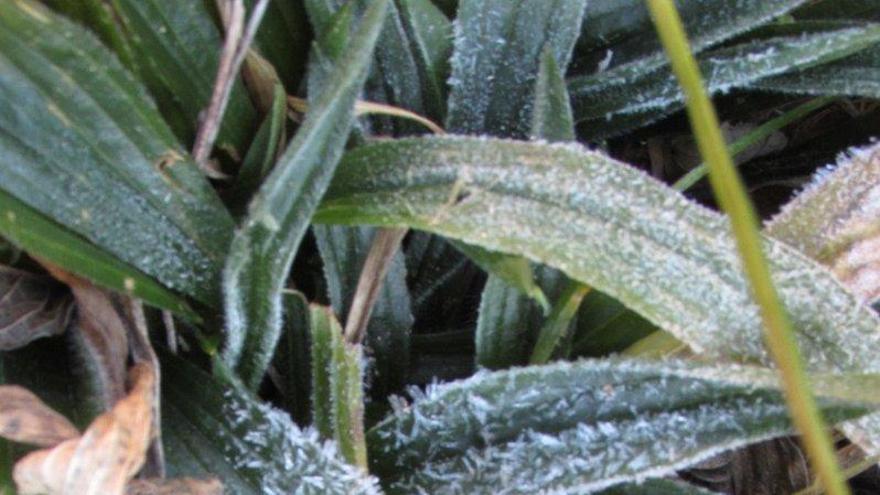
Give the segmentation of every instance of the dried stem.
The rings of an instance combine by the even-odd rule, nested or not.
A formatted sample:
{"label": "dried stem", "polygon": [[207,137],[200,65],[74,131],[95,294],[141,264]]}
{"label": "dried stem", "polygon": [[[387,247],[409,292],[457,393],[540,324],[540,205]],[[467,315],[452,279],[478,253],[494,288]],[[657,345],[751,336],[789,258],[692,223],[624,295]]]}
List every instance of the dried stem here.
{"label": "dried stem", "polygon": [[193,156],[200,169],[208,175],[216,174],[208,164],[208,159],[219,131],[221,122],[238,72],[246,56],[267,7],[269,0],[259,0],[245,28],[245,9],[241,0],[227,0],[220,9],[226,30],[226,36],[221,53],[220,60],[209,105],[205,112],[193,146]]}
{"label": "dried stem", "polygon": [[357,344],[363,341],[368,321],[373,307],[383,283],[392,259],[408,230],[403,228],[385,228],[379,230],[374,239],[359,278],[355,294],[346,322],[344,337],[347,342]]}

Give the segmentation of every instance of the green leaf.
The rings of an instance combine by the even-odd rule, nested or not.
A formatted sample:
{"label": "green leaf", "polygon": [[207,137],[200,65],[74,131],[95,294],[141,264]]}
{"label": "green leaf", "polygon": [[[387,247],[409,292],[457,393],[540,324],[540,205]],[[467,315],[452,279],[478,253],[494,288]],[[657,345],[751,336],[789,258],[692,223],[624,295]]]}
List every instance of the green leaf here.
{"label": "green leaf", "polygon": [[311,328],[309,303],[303,294],[293,291],[285,291],[282,299],[284,327],[282,334],[282,339],[274,357],[273,364],[278,373],[277,385],[282,394],[284,408],[299,425],[310,424],[311,412],[311,381],[312,377],[310,352],[311,346],[310,330]]}
{"label": "green leaf", "polygon": [[518,291],[512,288],[498,277],[490,275],[482,292],[475,337],[476,353],[476,362],[479,366],[491,369],[501,369],[524,363],[528,352],[529,338],[534,320],[532,314],[537,308]]}
{"label": "green leaf", "polygon": [[251,144],[239,170],[235,185],[231,193],[233,203],[243,210],[250,199],[258,189],[263,178],[268,175],[276,161],[279,150],[285,138],[285,123],[287,116],[287,94],[282,86],[276,85],[274,89],[272,107],[260,126]]}
{"label": "green leaf", "polygon": [[[361,223],[422,229],[501,252],[517,254],[547,265],[608,294],[707,356],[731,356],[744,360],[769,362],[762,340],[760,317],[742,273],[728,223],[718,214],[693,203],[638,170],[577,145],[557,145],[459,137],[406,139],[368,145],[347,153],[315,221],[334,223]],[[880,319],[842,287],[831,274],[784,243],[765,238],[777,287],[799,333],[799,346],[813,370],[875,370]],[[455,189],[470,192],[465,200],[450,206],[447,199]]]}
{"label": "green leaf", "polygon": [[[292,2],[284,0],[270,0],[265,14],[255,38],[254,44],[257,49],[272,65],[287,88],[296,89],[305,72],[307,59],[309,40],[307,16],[301,2]],[[245,3],[250,11],[258,0],[246,0]]]}
{"label": "green leaf", "polygon": [[170,477],[185,476],[215,476],[221,479],[227,493],[246,494],[289,493],[378,494],[375,482],[360,470],[345,463],[332,444],[319,440],[314,430],[302,430],[292,423],[287,415],[259,402],[247,392],[236,386],[223,384],[180,358],[165,356],[162,363],[163,381],[163,424],[165,448]]}
{"label": "green leaf", "polygon": [[549,303],[542,289],[537,283],[531,266],[527,260],[519,256],[512,256],[505,253],[484,249],[479,246],[452,240],[451,244],[464,254],[474,263],[492,276],[502,281],[516,293],[528,297],[538,304],[542,310],[549,311]]}
{"label": "green leaf", "polygon": [[312,306],[310,311],[311,337],[313,344],[312,362],[314,421],[316,427],[323,438],[335,440],[343,457],[352,465],[366,468],[366,451],[363,428],[363,405],[362,382],[360,362],[362,358],[360,347],[346,343],[342,336],[342,329],[330,310],[319,306]]}
{"label": "green leaf", "polygon": [[575,141],[574,122],[564,75],[549,47],[545,47],[542,53],[534,93],[532,106],[533,110],[530,136],[536,139],[541,139],[553,142],[564,142]]}
{"label": "green leaf", "polygon": [[[413,323],[409,290],[406,284],[406,270],[402,253],[397,252],[393,258],[372,311],[366,334],[365,348],[372,359],[372,366],[367,370],[370,374],[371,391],[377,397],[383,397],[405,386],[410,350],[410,333]],[[348,315],[365,260],[375,237],[376,229],[364,227],[356,228],[317,225],[313,229],[323,263],[329,298],[337,315]]]}
{"label": "green leaf", "polygon": [[36,339],[63,333],[71,322],[73,307],[71,298],[64,288],[49,277],[43,277],[19,270],[0,265],[0,350],[6,351],[22,347]]}
{"label": "green leaf", "polygon": [[235,369],[250,387],[258,386],[274,351],[281,329],[281,292],[298,246],[309,225],[311,217],[332,177],[354,119],[354,103],[365,79],[374,46],[385,17],[387,0],[373,2],[365,13],[356,34],[352,38],[351,48],[338,66],[331,81],[320,95],[315,95],[306,118],[290,145],[249,206],[247,216],[241,228],[235,234],[223,274],[227,337],[223,357],[229,367]]}
{"label": "green leaf", "polygon": [[[613,84],[612,79],[621,77],[632,81],[668,64],[652,25],[648,10],[644,2],[639,0],[595,0],[590,2],[584,18],[577,50],[583,54],[574,64],[593,73],[584,76],[596,83]],[[698,52],[769,22],[803,4],[806,0],[682,0],[676,3],[693,49]]]}
{"label": "green leaf", "polygon": [[[754,41],[708,52],[700,56],[700,68],[706,79],[707,90],[711,93],[723,93],[734,87],[743,87],[767,77],[795,71],[836,60],[874,45],[880,41],[880,25],[868,25],[858,28],[850,28]],[[675,78],[668,68],[641,75],[634,79],[629,75],[609,77],[598,82],[590,78],[580,78],[570,81],[569,90],[573,97],[575,113],[578,119],[595,121],[596,134],[610,135],[635,126],[645,124],[682,107],[684,99]]]}
{"label": "green leaf", "polygon": [[764,79],[742,86],[743,89],[799,94],[852,96],[857,97],[880,98],[880,45],[875,45],[860,52],[836,61],[813,68]]}
{"label": "green leaf", "polygon": [[[586,493],[622,483],[665,476],[719,452],[792,431],[787,410],[773,369],[740,366],[698,367],[691,363],[670,361],[658,364],[614,360],[565,363],[478,374],[466,380],[431,388],[407,407],[399,410],[368,433],[371,467],[395,493],[478,493],[506,488],[525,493],[551,490],[560,493]],[[879,375],[828,375],[817,378],[816,384],[826,416],[836,421],[860,415],[877,406],[863,403],[864,389],[876,389],[880,383]]]}
{"label": "green leaf", "polygon": [[[112,0],[109,7],[132,52],[135,70],[146,84],[159,106],[181,140],[188,144],[192,142],[199,124],[199,114],[208,107],[216,75],[222,38],[205,1],[170,2],[162,0]],[[218,137],[218,147],[231,147],[241,152],[245,149],[256,123],[256,114],[242,85],[238,82],[232,91]]]}
{"label": "green leaf", "polygon": [[[91,35],[31,1],[25,0],[0,4],[0,157],[0,190],[95,244],[102,251],[109,253],[173,289],[208,304],[214,304],[219,293],[219,265],[232,228],[231,219],[211,187],[184,153],[140,86]],[[6,234],[33,249],[36,236],[48,239],[54,235],[45,221],[13,228],[6,213]],[[105,261],[103,268],[62,265],[77,272],[124,271],[123,266]],[[61,258],[61,246],[38,248]],[[33,217],[14,206],[6,207],[12,214]],[[107,277],[97,280],[111,286],[115,286]]]}
{"label": "green leaf", "polygon": [[471,133],[497,135],[507,137],[526,137],[531,121],[532,96],[541,52],[548,45],[560,67],[567,67],[574,43],[580,31],[580,25],[586,4],[586,0],[525,0],[514,2],[503,0],[463,0],[459,6],[456,24],[455,46],[452,58],[451,90],[448,104],[447,129],[456,133],[467,134]]}
{"label": "green leaf", "polygon": [[571,346],[571,356],[576,357],[585,356],[598,357],[622,351],[649,334],[657,330],[656,326],[611,297],[598,291],[593,291],[583,299],[578,315]]}
{"label": "green leaf", "polygon": [[425,115],[440,123],[445,120],[447,90],[446,83],[449,73],[449,60],[452,50],[452,23],[428,0],[397,0],[401,23],[409,40],[409,47],[418,69],[422,86],[422,98]]}
{"label": "green leaf", "polygon": [[127,292],[141,299],[148,304],[171,311],[190,321],[197,322],[200,318],[183,299],[162,286],[151,277],[120,261],[114,256],[48,219],[36,211],[0,190],[0,233],[16,245],[34,256],[51,262],[69,271],[92,281],[99,285],[122,292]]}

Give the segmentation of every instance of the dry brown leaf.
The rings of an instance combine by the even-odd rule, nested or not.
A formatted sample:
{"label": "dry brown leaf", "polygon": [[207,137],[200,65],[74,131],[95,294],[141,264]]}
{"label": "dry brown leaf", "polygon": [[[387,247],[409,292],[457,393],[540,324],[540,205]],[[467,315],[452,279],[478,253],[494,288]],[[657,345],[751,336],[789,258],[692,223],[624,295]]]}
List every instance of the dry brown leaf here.
{"label": "dry brown leaf", "polygon": [[79,431],[64,417],[46,405],[35,395],[22,387],[11,385],[1,385],[0,390],[0,436],[13,441],[47,447],[54,446],[62,442],[79,436]]}
{"label": "dry brown leaf", "polygon": [[24,346],[36,339],[59,334],[65,331],[69,324],[72,314],[72,306],[69,294],[48,277],[36,275],[4,266],[0,266],[0,350],[13,350]]}
{"label": "dry brown leaf", "polygon": [[129,393],[110,410],[94,420],[82,437],[66,441],[55,447],[34,452],[21,459],[14,468],[13,476],[20,494],[79,495],[123,495],[127,484],[143,465],[151,439],[152,429],[152,409],[155,380],[155,374],[148,363],[139,363],[131,368],[130,377],[133,384]]}
{"label": "dry brown leaf", "polygon": [[134,480],[128,485],[126,495],[222,495],[224,491],[222,483],[216,479],[209,479],[205,480],[189,478],[179,478],[166,480],[158,479]]}
{"label": "dry brown leaf", "polygon": [[97,287],[88,281],[65,271],[49,263],[41,262],[51,275],[69,286],[76,300],[78,312],[76,339],[84,357],[88,361],[87,368],[95,372],[104,409],[108,410],[125,395],[125,368],[129,353],[128,330],[123,310],[116,305],[108,292]]}

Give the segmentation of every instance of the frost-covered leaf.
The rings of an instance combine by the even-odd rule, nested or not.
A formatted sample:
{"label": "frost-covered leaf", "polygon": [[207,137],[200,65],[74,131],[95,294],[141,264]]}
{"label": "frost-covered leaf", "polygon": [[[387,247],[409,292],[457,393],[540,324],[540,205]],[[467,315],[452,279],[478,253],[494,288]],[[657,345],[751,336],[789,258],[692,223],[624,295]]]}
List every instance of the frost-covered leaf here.
{"label": "frost-covered leaf", "polygon": [[[553,145],[477,138],[451,137],[396,140],[368,145],[347,153],[316,219],[321,222],[378,224],[422,229],[502,252],[518,254],[556,269],[615,298],[697,350],[711,356],[732,356],[744,360],[770,362],[762,341],[762,323],[743,274],[728,224],[721,215],[695,204],[636,169],[576,145]],[[813,370],[879,370],[873,357],[880,342],[880,319],[845,289],[827,270],[783,243],[765,237],[765,245],[780,295],[795,325],[803,354]],[[454,191],[467,191],[467,198],[452,204],[447,200]]]}
{"label": "frost-covered leaf", "polygon": [[[405,383],[409,359],[410,333],[413,323],[409,291],[406,285],[406,270],[402,253],[397,252],[392,258],[378,297],[373,307],[366,332],[365,347],[372,360],[370,370],[371,391],[379,397],[400,389]],[[376,229],[364,227],[317,226],[312,227],[321,254],[330,300],[336,315],[348,315],[355,294],[359,276],[376,234]]]}
{"label": "frost-covered leaf", "polygon": [[[0,189],[165,285],[208,304],[215,304],[219,291],[219,267],[232,227],[230,217],[212,189],[186,155],[142,89],[106,49],[88,33],[30,0],[0,2]],[[13,225],[18,213],[10,207],[4,214],[5,228],[16,242],[24,246],[30,225]],[[135,289],[136,279],[118,280],[116,285]],[[87,268],[71,266],[76,272]],[[50,252],[51,245],[39,248]]]}
{"label": "frost-covered leaf", "polygon": [[[668,64],[659,41],[656,35],[645,2],[638,0],[591,0],[585,14],[578,44],[581,59],[574,62],[585,71],[595,71],[591,76],[597,84],[605,78],[625,77],[629,79],[635,79]],[[711,46],[767,23],[801,5],[806,0],[680,0],[676,5],[688,35],[691,47],[697,53]]]}
{"label": "frost-covered leaf", "polygon": [[857,97],[880,98],[880,45],[875,45],[851,56],[817,67],[760,80],[741,87],[745,89],[800,94],[853,96]]}
{"label": "frost-covered leaf", "polygon": [[527,137],[530,128],[533,89],[542,50],[548,45],[560,67],[567,67],[573,46],[579,32],[586,0],[462,0],[459,5],[455,29],[455,46],[452,58],[452,74],[449,81],[451,88],[448,105],[447,128],[452,132],[463,134],[487,134],[506,137]]}
{"label": "frost-covered leaf", "polygon": [[821,171],[811,184],[766,225],[765,231],[768,235],[788,243],[807,255],[829,267],[842,282],[864,302],[871,303],[880,296],[880,238],[878,234],[880,211],[880,144],[858,149],[852,149],[840,157],[837,164]]}
{"label": "frost-covered leaf", "polygon": [[250,386],[255,387],[259,384],[274,351],[281,329],[281,292],[298,246],[308,227],[313,212],[331,179],[354,119],[354,103],[365,79],[375,44],[386,14],[387,0],[372,2],[352,39],[351,48],[337,66],[330,80],[319,95],[312,95],[312,103],[303,123],[274,170],[266,179],[250,205],[241,229],[235,234],[223,274],[227,338],[223,355],[226,363],[237,371]]}
{"label": "frost-covered leaf", "polygon": [[[791,428],[787,410],[773,370],[743,366],[699,367],[690,363],[670,361],[658,364],[614,360],[565,363],[478,374],[466,380],[434,387],[372,429],[368,435],[372,471],[384,477],[392,493],[472,493],[476,492],[527,493],[551,490],[555,493],[585,493],[625,482],[661,477],[714,454],[753,441],[787,433]],[[870,409],[857,398],[880,385],[878,375],[855,377],[831,375],[818,378],[815,386],[826,416],[833,422],[859,415]]]}
{"label": "frost-covered leaf", "polygon": [[[448,70],[448,59],[452,43],[450,21],[428,0],[397,0],[390,3],[386,21],[376,46],[372,70],[364,89],[366,99],[388,103],[440,121],[445,113],[445,80]],[[340,0],[307,0],[305,5],[314,28],[320,39],[333,29],[334,19],[344,7],[360,12],[371,2],[364,0],[347,2]],[[423,128],[409,122],[397,122],[382,131],[423,132]]]}
{"label": "frost-covered leaf", "polygon": [[345,463],[331,443],[321,441],[314,430],[302,430],[291,422],[287,414],[260,403],[247,392],[237,387],[223,384],[183,360],[167,355],[163,361],[163,427],[169,476],[215,476],[221,479],[228,493],[262,495],[277,495],[299,493],[312,495],[335,494],[378,494],[375,481],[356,468]]}
{"label": "frost-covered leaf", "polygon": [[[811,184],[766,225],[766,232],[773,237],[786,242],[829,267],[846,286],[864,303],[874,302],[880,295],[880,260],[877,256],[878,198],[880,191],[880,162],[877,144],[859,149],[852,149],[840,157],[836,166],[821,170]],[[857,422],[846,424],[845,432],[863,448],[871,452],[880,452],[880,415],[870,415]],[[853,356],[853,360],[867,369],[877,365],[876,353],[866,352]]]}
{"label": "frost-covered leaf", "polygon": [[6,351],[22,347],[36,339],[61,334],[66,330],[71,320],[73,308],[71,299],[64,289],[48,277],[42,277],[26,272],[0,265],[0,351]]}
{"label": "frost-covered leaf", "polygon": [[482,293],[475,335],[476,355],[476,362],[479,366],[491,369],[501,369],[518,364],[523,364],[528,350],[530,329],[532,329],[533,320],[530,316],[535,309],[534,303],[524,299],[520,292],[512,288],[496,276],[489,276]]}
{"label": "frost-covered leaf", "polygon": [[[742,87],[771,76],[793,72],[839,59],[868,48],[880,41],[880,25],[866,25],[861,27],[838,29],[825,32],[807,33],[797,36],[784,36],[745,43],[704,53],[699,57],[701,73],[705,75],[707,90],[711,93],[722,93],[736,87]],[[595,121],[595,134],[609,135],[638,123],[643,124],[683,107],[683,96],[673,73],[666,68],[634,79],[612,77],[613,85],[604,80],[599,85],[590,78],[577,78],[571,81],[569,87],[574,103],[576,119]]]}

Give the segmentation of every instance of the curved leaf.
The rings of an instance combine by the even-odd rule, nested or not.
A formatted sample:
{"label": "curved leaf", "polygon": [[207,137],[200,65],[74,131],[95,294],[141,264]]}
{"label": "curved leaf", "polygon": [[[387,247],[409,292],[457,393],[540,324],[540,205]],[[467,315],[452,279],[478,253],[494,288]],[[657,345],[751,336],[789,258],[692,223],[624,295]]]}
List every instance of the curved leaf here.
{"label": "curved leaf", "polygon": [[372,2],[351,41],[351,50],[346,53],[321,94],[315,96],[305,120],[291,143],[250,204],[242,228],[235,234],[223,274],[227,337],[224,359],[229,366],[236,369],[248,385],[255,387],[259,384],[274,351],[281,329],[281,292],[298,246],[309,225],[311,216],[330,181],[354,119],[354,103],[364,82],[372,55],[386,12],[387,0]]}
{"label": "curved leaf", "polygon": [[84,31],[29,0],[0,3],[0,189],[169,287],[212,305],[218,292],[219,264],[231,233],[231,219],[212,189],[180,147],[143,90],[100,43]]}
{"label": "curved leaf", "polygon": [[7,351],[21,347],[38,338],[61,334],[66,330],[71,320],[73,307],[70,296],[49,277],[42,277],[26,272],[0,265],[0,351]]}
{"label": "curved leaf", "polygon": [[[658,364],[612,360],[565,363],[478,374],[466,380],[433,388],[368,432],[372,470],[387,477],[393,493],[427,492],[432,493],[524,493],[550,491],[557,493],[586,493],[622,483],[664,476],[721,451],[788,432],[791,428],[785,403],[773,370],[754,367],[698,367],[688,363],[670,361]],[[846,385],[850,377],[832,375],[816,381],[826,415],[836,421],[860,415],[871,409],[858,399],[866,389],[876,389],[880,383],[879,375],[870,375],[858,386]]]}
{"label": "curved leaf", "polygon": [[[315,219],[320,222],[366,223],[422,229],[502,252],[515,253],[546,264],[617,299],[700,352],[713,356],[733,356],[741,359],[768,362],[761,336],[761,319],[742,274],[728,223],[718,214],[686,200],[683,196],[635,169],[577,145],[552,145],[476,138],[450,137],[397,140],[365,146],[347,154]],[[766,238],[765,245],[780,295],[798,331],[800,347],[813,370],[880,370],[873,357],[880,342],[880,319],[841,286],[829,272],[783,243]],[[450,204],[450,193],[463,190],[469,193],[465,200]]]}

